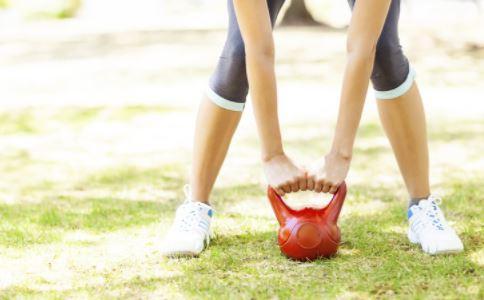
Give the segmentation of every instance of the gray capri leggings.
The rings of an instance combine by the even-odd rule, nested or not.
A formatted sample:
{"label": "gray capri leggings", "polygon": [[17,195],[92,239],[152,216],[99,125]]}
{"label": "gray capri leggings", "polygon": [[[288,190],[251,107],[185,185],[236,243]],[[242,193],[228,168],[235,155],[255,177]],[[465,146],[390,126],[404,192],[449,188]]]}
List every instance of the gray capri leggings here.
{"label": "gray capri leggings", "polygon": [[[244,44],[237,21],[233,5],[233,0],[228,0],[228,8],[229,22],[227,38],[216,68],[210,80],[207,96],[217,105],[228,110],[243,111],[249,87],[246,72]],[[394,99],[406,93],[411,87],[414,81],[415,73],[410,67],[407,59],[403,53],[398,34],[398,25],[400,10],[400,0],[392,0],[387,18],[377,44],[376,55],[371,79],[377,99]],[[271,20],[274,27],[279,12],[285,0],[267,0]],[[355,0],[348,0],[351,8],[354,6]]]}

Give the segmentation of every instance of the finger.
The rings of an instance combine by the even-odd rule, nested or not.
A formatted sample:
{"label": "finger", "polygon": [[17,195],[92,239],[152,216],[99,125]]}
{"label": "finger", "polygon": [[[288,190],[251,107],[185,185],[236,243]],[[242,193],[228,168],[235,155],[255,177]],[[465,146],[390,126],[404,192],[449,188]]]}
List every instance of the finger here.
{"label": "finger", "polygon": [[299,183],[297,179],[294,179],[291,183],[291,192],[295,192],[299,191]]}
{"label": "finger", "polygon": [[320,193],[323,187],[324,182],[318,181],[317,182],[316,180],[315,185],[314,191],[318,193]]}
{"label": "finger", "polygon": [[338,188],[338,186],[336,185],[332,185],[329,191],[329,193],[334,194],[337,192]]}
{"label": "finger", "polygon": [[309,190],[314,191],[315,187],[315,182],[314,177],[310,176],[309,178],[308,176],[307,183],[307,190]]}
{"label": "finger", "polygon": [[289,183],[286,183],[282,185],[281,186],[280,188],[286,193],[290,193],[291,191],[291,187]]}
{"label": "finger", "polygon": [[300,190],[305,191],[307,190],[307,177],[305,176],[301,176],[301,178],[299,180],[299,186]]}
{"label": "finger", "polygon": [[330,189],[332,186],[333,185],[329,182],[325,182],[322,189],[322,192],[327,193],[328,193]]}
{"label": "finger", "polygon": [[275,189],[275,190],[280,197],[281,195],[281,197],[285,195],[285,193],[282,189],[278,188]]}

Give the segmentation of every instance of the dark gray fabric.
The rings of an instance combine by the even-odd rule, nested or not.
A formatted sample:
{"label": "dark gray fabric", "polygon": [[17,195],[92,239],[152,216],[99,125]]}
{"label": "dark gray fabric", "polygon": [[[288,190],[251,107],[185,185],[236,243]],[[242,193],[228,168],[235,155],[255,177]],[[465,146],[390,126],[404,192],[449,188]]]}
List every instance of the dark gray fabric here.
{"label": "dark gray fabric", "polygon": [[[244,103],[248,92],[248,84],[246,72],[244,44],[237,21],[233,5],[233,0],[227,0],[229,22],[227,38],[216,68],[210,80],[209,86],[216,94],[225,99],[239,103]],[[398,30],[398,25],[400,10],[400,0],[393,0],[383,29],[377,45],[376,54],[373,71],[371,77],[374,88],[378,91],[388,91],[396,88],[404,82],[409,73],[409,63],[407,59],[404,55],[399,41]],[[272,23],[274,25],[280,10],[286,0],[267,0]],[[351,8],[354,6],[355,0],[348,0]]]}
{"label": "dark gray fabric", "polygon": [[[245,63],[245,55],[244,44],[237,21],[233,5],[233,0],[228,0],[227,2],[229,21],[228,32],[225,44],[217,66],[210,80],[210,87],[214,92],[223,98],[231,101],[241,103],[245,102],[248,91],[248,84]],[[267,0],[270,15],[273,27],[275,23],[279,12],[285,0]]]}
{"label": "dark gray fabric", "polygon": [[[393,0],[390,7],[383,29],[377,44],[376,55],[373,70],[371,77],[374,89],[378,91],[388,91],[396,88],[402,84],[406,79],[409,73],[409,63],[402,50],[399,39],[398,30],[398,26],[400,11],[400,0]],[[352,9],[356,0],[348,0],[348,1]]]}

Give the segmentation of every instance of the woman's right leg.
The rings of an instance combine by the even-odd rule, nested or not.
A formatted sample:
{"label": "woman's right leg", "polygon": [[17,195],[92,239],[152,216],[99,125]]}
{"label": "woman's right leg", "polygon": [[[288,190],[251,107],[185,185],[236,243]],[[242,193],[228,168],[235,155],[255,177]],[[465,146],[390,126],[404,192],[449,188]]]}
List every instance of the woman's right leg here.
{"label": "woman's right leg", "polygon": [[190,175],[191,195],[192,201],[198,201],[208,204],[210,194],[217,176],[224,160],[233,135],[241,117],[242,112],[228,110],[215,105],[206,95],[202,100],[198,111],[193,148],[192,170]]}
{"label": "woman's right leg", "polygon": [[[191,200],[208,203],[210,194],[217,176],[224,160],[232,138],[241,116],[248,90],[248,86],[245,62],[245,52],[244,45],[236,17],[232,0],[227,1],[229,21],[228,32],[225,44],[216,69],[211,79],[207,96],[203,98],[199,110],[196,125],[191,174],[190,178],[191,190]],[[278,14],[285,0],[267,0],[269,12],[273,25],[275,22]]]}
{"label": "woman's right leg", "polygon": [[[226,42],[215,71],[211,79],[206,95],[202,100],[199,109],[196,124],[193,152],[192,168],[190,177],[191,191],[186,202],[178,208],[173,225],[167,234],[163,245],[162,254],[169,256],[190,255],[188,256],[198,255],[205,247],[209,238],[210,227],[213,211],[208,204],[211,191],[226,155],[233,135],[238,124],[244,107],[245,99],[248,93],[248,85],[245,64],[245,53],[243,40],[237,22],[232,0],[228,0],[229,29]],[[267,0],[270,16],[274,24],[284,0]]]}

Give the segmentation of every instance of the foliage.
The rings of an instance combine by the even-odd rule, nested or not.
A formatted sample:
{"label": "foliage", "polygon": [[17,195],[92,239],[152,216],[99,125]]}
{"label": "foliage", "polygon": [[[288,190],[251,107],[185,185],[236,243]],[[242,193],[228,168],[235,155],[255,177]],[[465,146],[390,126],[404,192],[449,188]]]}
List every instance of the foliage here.
{"label": "foliage", "polygon": [[74,16],[82,4],[82,0],[9,0],[12,7],[20,11],[24,15],[29,18],[69,18]]}

